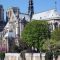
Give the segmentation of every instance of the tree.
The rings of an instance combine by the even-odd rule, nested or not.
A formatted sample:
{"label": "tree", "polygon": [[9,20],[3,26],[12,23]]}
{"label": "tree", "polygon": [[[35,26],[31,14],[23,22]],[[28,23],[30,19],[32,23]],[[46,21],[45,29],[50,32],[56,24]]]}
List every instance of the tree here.
{"label": "tree", "polygon": [[56,44],[57,44],[56,41],[57,40],[49,39],[45,41],[42,48],[44,51],[48,51],[55,50]]}
{"label": "tree", "polygon": [[35,49],[36,47],[38,51],[40,51],[43,44],[46,39],[50,38],[50,34],[49,27],[48,23],[46,21],[42,21],[34,20],[36,21],[32,21],[27,24],[24,29],[22,33],[22,37],[23,41],[27,43],[28,45],[32,47],[32,45]]}
{"label": "tree", "polygon": [[4,60],[5,54],[4,52],[0,52],[0,60]]}
{"label": "tree", "polygon": [[49,60],[53,60],[52,56],[53,58],[53,53],[56,59],[57,57],[56,52],[57,48],[56,50],[57,41],[52,39],[48,39],[48,41],[47,39],[43,45],[43,49],[46,53],[47,51],[46,56],[46,60],[51,59]]}
{"label": "tree", "polygon": [[60,29],[55,29],[51,34],[51,39],[50,39],[46,41],[45,42],[43,45],[43,50],[48,51],[52,51],[55,57],[55,60],[57,60],[58,56],[60,53],[59,54],[60,50]]}
{"label": "tree", "polygon": [[49,50],[47,49],[52,49],[59,50],[60,48],[59,49],[60,45],[60,29],[55,29],[51,34],[51,39],[49,39],[46,41],[45,42],[43,46],[44,49]]}
{"label": "tree", "polygon": [[28,45],[24,42],[22,42],[24,41],[20,39],[19,42],[19,46],[15,45],[13,47],[13,51],[16,52],[21,53],[23,51],[28,49]]}
{"label": "tree", "polygon": [[60,28],[58,29],[56,29],[52,32],[51,37],[52,39],[56,40],[56,44],[55,49],[60,51]]}
{"label": "tree", "polygon": [[[58,56],[60,53],[59,54],[60,50],[60,41],[58,41],[53,39],[49,39],[48,41],[47,39],[43,45],[43,49],[45,52],[50,51],[54,54],[55,60],[57,60]],[[49,55],[49,57],[50,57],[50,56]]]}
{"label": "tree", "polygon": [[54,39],[58,41],[60,40],[60,27],[59,29],[55,29],[52,33],[52,39]]}

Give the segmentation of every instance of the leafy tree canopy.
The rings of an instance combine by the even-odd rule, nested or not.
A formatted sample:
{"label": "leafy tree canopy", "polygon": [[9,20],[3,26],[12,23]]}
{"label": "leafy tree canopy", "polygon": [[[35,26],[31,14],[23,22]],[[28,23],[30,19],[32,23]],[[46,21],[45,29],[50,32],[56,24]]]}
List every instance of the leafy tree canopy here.
{"label": "leafy tree canopy", "polygon": [[43,45],[43,50],[47,51],[54,50],[56,48],[56,44],[57,46],[56,40],[49,39],[45,41]]}
{"label": "leafy tree canopy", "polygon": [[41,48],[43,43],[44,43],[45,39],[50,38],[50,34],[49,27],[48,23],[45,21],[40,21],[34,20],[36,21],[32,21],[27,24],[24,29],[22,33],[22,38],[24,41],[25,42],[30,46],[34,46],[36,48],[40,49]]}
{"label": "leafy tree canopy", "polygon": [[52,40],[54,39],[49,39],[48,41],[47,39],[43,45],[42,50],[46,52],[48,51],[52,51],[53,52],[55,56],[60,54],[60,41]]}
{"label": "leafy tree canopy", "polygon": [[60,41],[60,29],[55,29],[52,33],[52,39],[54,39],[58,41]]}

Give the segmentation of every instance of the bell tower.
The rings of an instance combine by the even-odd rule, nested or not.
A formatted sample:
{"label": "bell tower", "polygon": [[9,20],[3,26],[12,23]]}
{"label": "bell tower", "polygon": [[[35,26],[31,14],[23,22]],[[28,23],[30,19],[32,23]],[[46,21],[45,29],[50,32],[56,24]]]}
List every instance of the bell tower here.
{"label": "bell tower", "polygon": [[29,2],[28,13],[30,17],[30,21],[32,17],[34,13],[34,11],[33,0],[29,0]]}

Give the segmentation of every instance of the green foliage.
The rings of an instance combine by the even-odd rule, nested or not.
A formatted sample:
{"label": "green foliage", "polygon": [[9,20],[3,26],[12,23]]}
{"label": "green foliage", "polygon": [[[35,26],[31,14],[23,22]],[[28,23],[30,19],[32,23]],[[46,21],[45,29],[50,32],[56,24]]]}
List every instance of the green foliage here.
{"label": "green foliage", "polygon": [[4,58],[5,57],[5,53],[0,52],[0,58]]}
{"label": "green foliage", "polygon": [[60,29],[55,29],[52,33],[52,39],[54,39],[58,41],[60,40]]}
{"label": "green foliage", "polygon": [[20,52],[25,50],[28,49],[28,45],[24,42],[22,42],[24,41],[20,39],[19,42],[19,46],[15,45],[13,47],[13,52],[15,52],[20,53]]}
{"label": "green foliage", "polygon": [[57,40],[49,39],[45,41],[43,45],[43,50],[47,51],[51,50],[55,50],[56,46],[56,41]]}
{"label": "green foliage", "polygon": [[46,40],[44,44],[43,45],[43,50],[47,50],[45,51],[49,50],[56,51],[60,51],[60,29],[55,29],[51,34],[51,39]]}
{"label": "green foliage", "polygon": [[45,56],[45,60],[53,60],[53,55],[52,51],[47,51]]}
{"label": "green foliage", "polygon": [[45,21],[40,21],[34,20],[36,21],[32,21],[27,24],[22,33],[22,38],[24,41],[25,42],[30,46],[34,46],[36,48],[40,49],[42,46],[44,42],[47,38],[50,38],[50,34],[49,27],[48,23]]}
{"label": "green foliage", "polygon": [[46,40],[43,45],[42,49],[45,51],[50,51],[48,50],[56,51],[60,51],[60,41],[57,41],[53,39],[48,39],[50,40]]}
{"label": "green foliage", "polygon": [[55,29],[52,33],[52,39],[55,39],[56,41],[55,50],[59,50],[60,52],[60,27],[59,29]]}

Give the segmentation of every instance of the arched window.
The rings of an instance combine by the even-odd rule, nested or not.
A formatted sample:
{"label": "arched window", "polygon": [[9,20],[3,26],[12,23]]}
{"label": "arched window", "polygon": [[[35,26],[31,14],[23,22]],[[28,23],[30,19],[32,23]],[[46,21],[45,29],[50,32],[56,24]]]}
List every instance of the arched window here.
{"label": "arched window", "polygon": [[42,19],[42,17],[39,18]]}
{"label": "arched window", "polygon": [[54,24],[55,29],[58,28],[58,23],[56,21]]}

